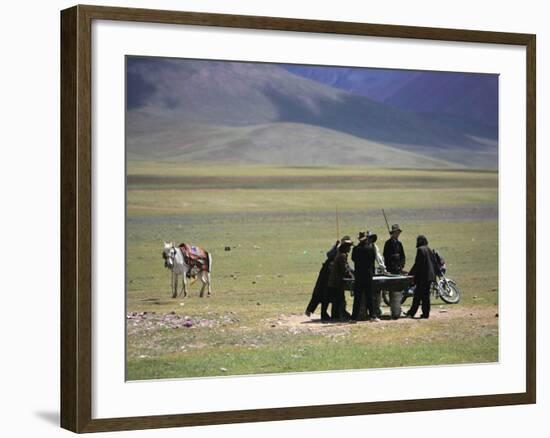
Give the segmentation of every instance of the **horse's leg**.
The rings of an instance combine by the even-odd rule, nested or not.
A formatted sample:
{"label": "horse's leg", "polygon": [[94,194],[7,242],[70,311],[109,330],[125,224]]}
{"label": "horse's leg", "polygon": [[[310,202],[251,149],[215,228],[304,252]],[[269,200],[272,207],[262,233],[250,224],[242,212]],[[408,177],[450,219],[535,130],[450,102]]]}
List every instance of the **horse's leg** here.
{"label": "horse's leg", "polygon": [[183,297],[186,297],[187,295],[187,273],[184,269],[184,271],[182,275],[183,281],[182,289]]}
{"label": "horse's leg", "polygon": [[178,276],[177,274],[173,274],[172,291],[172,298],[177,298],[178,294],[178,287],[177,289],[178,281]]}
{"label": "horse's leg", "polygon": [[206,273],[207,289],[207,296],[210,296],[211,294],[211,273],[209,272]]}
{"label": "horse's leg", "polygon": [[204,296],[204,292],[206,284],[204,276],[204,272],[202,272],[200,273],[200,277],[201,283],[202,283],[200,292],[199,296],[202,298]]}

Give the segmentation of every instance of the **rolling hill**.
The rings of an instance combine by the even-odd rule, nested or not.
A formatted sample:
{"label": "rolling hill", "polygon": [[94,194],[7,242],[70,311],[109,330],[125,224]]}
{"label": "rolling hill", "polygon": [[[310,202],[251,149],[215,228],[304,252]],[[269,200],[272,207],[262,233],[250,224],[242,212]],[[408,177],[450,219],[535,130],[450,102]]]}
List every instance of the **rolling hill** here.
{"label": "rolling hill", "polygon": [[[462,167],[453,162],[429,157],[362,139],[330,129],[303,124],[282,122],[242,127],[187,126],[140,136],[133,140],[132,147],[128,149],[128,159],[133,160],[147,159],[160,160],[174,160],[252,163],[288,165],[351,165],[360,163],[375,166],[389,166],[413,168],[423,167],[432,168],[451,168]],[[162,144],[162,148],[150,148],[150,144]]]}

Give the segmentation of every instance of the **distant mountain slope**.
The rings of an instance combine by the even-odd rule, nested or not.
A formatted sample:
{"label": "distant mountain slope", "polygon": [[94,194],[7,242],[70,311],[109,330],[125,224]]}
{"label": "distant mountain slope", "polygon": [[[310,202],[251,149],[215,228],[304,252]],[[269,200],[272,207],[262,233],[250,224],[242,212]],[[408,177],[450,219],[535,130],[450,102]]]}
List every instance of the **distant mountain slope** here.
{"label": "distant mountain slope", "polygon": [[489,126],[498,127],[498,79],[493,75],[469,74],[432,72],[419,73],[397,92],[388,97],[383,102],[405,110],[442,115],[457,116],[476,121]]}
{"label": "distant mountain slope", "polygon": [[289,96],[306,111],[315,113],[321,111],[322,102],[337,102],[341,99],[340,92],[322,84],[292,75],[278,67],[268,64],[159,59],[152,62],[148,59],[136,58],[128,61],[128,96],[139,96],[139,99],[128,99],[128,110],[170,119],[175,118],[187,122],[231,126],[240,126],[277,121],[282,110],[269,94],[275,88],[282,96]]}
{"label": "distant mountain slope", "polygon": [[[476,167],[496,167],[496,141],[485,138],[479,129],[474,136],[458,123],[431,119],[359,96],[292,73],[278,65],[230,62],[129,58],[127,68],[127,143],[129,156],[144,158],[155,157],[186,159],[204,155],[200,150],[210,150],[211,159],[234,161],[269,162],[267,157],[287,163],[294,157],[304,164],[337,159],[344,163],[361,161],[391,166],[396,162],[410,162],[412,167],[430,167],[436,158],[441,165]],[[401,150],[408,152],[402,159],[395,157]],[[299,148],[307,148],[309,153],[301,153]],[[316,162],[315,147],[319,149]]]}
{"label": "distant mountain slope", "polygon": [[498,126],[498,79],[497,75],[469,73],[375,69],[340,67],[329,67],[325,68],[316,66],[288,65],[285,69],[300,76],[308,78],[327,85],[370,98],[376,101],[388,104],[400,109],[413,112],[461,117],[485,125],[493,127]]}
{"label": "distant mountain slope", "polygon": [[379,102],[383,102],[393,95],[410,81],[415,78],[416,72],[403,70],[372,69],[348,67],[330,67],[299,65],[284,65],[283,68],[292,73],[351,93],[368,97]]}

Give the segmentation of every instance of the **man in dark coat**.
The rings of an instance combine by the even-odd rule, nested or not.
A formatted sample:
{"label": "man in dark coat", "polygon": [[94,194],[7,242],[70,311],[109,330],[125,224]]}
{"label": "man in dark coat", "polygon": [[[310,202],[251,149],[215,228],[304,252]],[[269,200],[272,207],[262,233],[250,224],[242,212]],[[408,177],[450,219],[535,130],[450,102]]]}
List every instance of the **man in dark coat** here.
{"label": "man in dark coat", "polygon": [[414,280],[416,285],[412,306],[406,314],[409,317],[414,317],[420,305],[422,306],[422,311],[421,318],[425,319],[429,318],[430,310],[430,290],[432,282],[436,281],[435,266],[435,260],[433,252],[429,247],[427,238],[422,235],[418,235],[416,245],[417,251],[414,265],[409,272],[409,275],[414,276]]}
{"label": "man in dark coat", "polygon": [[375,272],[376,249],[371,238],[372,234],[368,232],[360,232],[358,237],[359,241],[358,245],[352,250],[352,259],[354,263],[355,275],[353,309],[351,319],[356,321],[367,319],[367,311],[372,321],[379,321],[375,308],[373,289],[373,276]]}
{"label": "man in dark coat", "polygon": [[[340,240],[338,240],[326,254],[326,259],[321,268],[313,291],[311,299],[304,314],[309,317],[316,310],[318,305],[321,304],[321,320],[326,321],[330,320],[330,317],[327,310],[328,310],[329,299],[328,294],[328,282],[331,264],[337,255],[337,250]],[[344,236],[341,240],[350,240],[349,236]]]}
{"label": "man in dark coat", "polygon": [[390,233],[390,238],[385,243],[383,253],[387,271],[394,274],[401,274],[406,262],[405,254],[402,243],[399,241],[399,237],[402,231],[398,224],[393,224]]}
{"label": "man in dark coat", "polygon": [[349,313],[346,312],[345,307],[345,279],[351,277],[351,270],[348,264],[348,254],[352,245],[351,239],[346,239],[341,242],[337,250],[337,254],[331,266],[328,283],[329,292],[328,293],[330,302],[332,302],[331,317],[332,321],[338,321],[349,318]]}

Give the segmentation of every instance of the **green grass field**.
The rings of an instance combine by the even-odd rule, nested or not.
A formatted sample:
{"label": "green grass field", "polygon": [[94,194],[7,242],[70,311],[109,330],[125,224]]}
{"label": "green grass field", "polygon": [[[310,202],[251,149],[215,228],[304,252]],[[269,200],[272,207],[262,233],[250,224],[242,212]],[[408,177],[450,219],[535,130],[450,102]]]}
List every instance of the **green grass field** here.
{"label": "green grass field", "polygon": [[[128,380],[202,376],[229,375],[442,364],[494,362],[498,360],[498,174],[493,172],[379,169],[363,167],[279,167],[150,162],[128,162],[127,223],[127,312],[149,312],[127,319],[127,376]],[[356,236],[358,231],[368,228],[378,233],[380,247],[387,236],[381,208],[404,229],[402,237],[410,268],[414,258],[416,234],[427,234],[431,247],[440,251],[447,260],[448,276],[458,282],[464,299],[454,307],[434,300],[431,320],[406,320],[351,324],[321,324],[302,316],[325,254],[336,238],[335,209],[338,204],[341,234]],[[163,241],[188,242],[204,247],[213,254],[213,297],[199,299],[197,282],[186,299],[170,299],[170,273],[163,266],[161,255]],[[182,324],[186,317],[191,328]]]}

